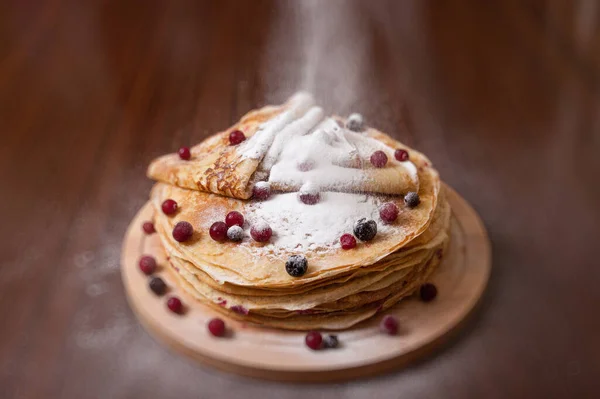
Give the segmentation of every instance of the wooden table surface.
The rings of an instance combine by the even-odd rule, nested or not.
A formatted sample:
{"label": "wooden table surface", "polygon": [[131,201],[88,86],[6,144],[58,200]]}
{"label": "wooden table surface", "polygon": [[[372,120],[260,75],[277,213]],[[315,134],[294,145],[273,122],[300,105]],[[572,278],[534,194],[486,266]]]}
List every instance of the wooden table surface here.
{"label": "wooden table surface", "polygon": [[[0,397],[5,398],[307,398],[600,398],[600,268],[597,259],[600,234],[600,1],[552,1],[237,1],[47,1],[15,1],[0,4],[0,254]],[[377,378],[332,385],[293,385],[264,382],[223,374],[179,357],[151,339],[138,324],[127,306],[119,272],[120,245],[128,222],[147,198],[152,183],[145,176],[145,167],[155,156],[191,144],[229,125],[250,108],[283,100],[298,88],[310,89],[331,112],[361,111],[370,123],[429,155],[445,180],[474,205],[487,225],[493,245],[493,272],[490,287],[476,317],[450,347],[410,368]]]}

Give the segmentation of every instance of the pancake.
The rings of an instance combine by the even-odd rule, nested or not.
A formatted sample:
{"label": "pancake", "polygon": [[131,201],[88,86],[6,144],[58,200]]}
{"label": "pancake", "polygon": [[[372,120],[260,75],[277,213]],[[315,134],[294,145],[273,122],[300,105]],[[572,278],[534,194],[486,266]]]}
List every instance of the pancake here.
{"label": "pancake", "polygon": [[[163,265],[177,277],[178,284],[200,302],[229,317],[269,327],[297,330],[348,328],[388,308],[417,291],[439,265],[448,242],[451,210],[441,186],[439,174],[426,156],[369,126],[352,126],[341,117],[325,117],[310,95],[300,92],[281,106],[269,106],[250,112],[229,129],[210,137],[191,149],[192,158],[186,161],[173,154],[158,158],[148,167],[148,175],[157,181],[150,194],[156,233],[148,237],[149,247]],[[245,221],[235,234],[241,234],[241,240],[212,238],[209,231],[214,222],[223,222],[232,210],[242,214]],[[173,237],[173,228],[180,221],[189,222],[195,230],[190,239],[180,242]],[[285,266],[294,255],[306,260],[307,268],[298,274]],[[266,242],[258,242],[251,229],[268,226],[273,233]],[[228,135],[234,130],[242,130],[247,140],[232,146]],[[165,215],[161,206],[168,198],[177,202],[177,213]],[[342,248],[340,239],[345,234],[359,239],[353,248]],[[262,196],[251,197],[255,186],[264,191]],[[368,229],[368,234],[356,228],[357,223]]]}

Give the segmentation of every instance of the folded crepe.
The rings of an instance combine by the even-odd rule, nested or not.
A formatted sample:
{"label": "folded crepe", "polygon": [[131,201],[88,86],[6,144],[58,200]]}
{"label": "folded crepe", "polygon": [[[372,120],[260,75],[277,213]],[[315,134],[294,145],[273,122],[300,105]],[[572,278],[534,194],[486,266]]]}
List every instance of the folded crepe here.
{"label": "folded crepe", "polygon": [[[379,132],[369,128],[362,132],[355,132],[344,128],[341,118],[325,117],[322,108],[314,106],[314,99],[306,93],[298,93],[281,106],[268,106],[249,113],[229,129],[210,137],[201,143],[191,148],[191,160],[181,160],[176,153],[157,158],[150,164],[147,173],[150,178],[184,188],[246,200],[251,197],[254,184],[259,181],[268,181],[272,189],[280,191],[297,191],[305,184],[316,186],[323,191],[366,192],[399,195],[418,190],[419,182],[415,163],[397,161],[394,157],[395,149],[408,149],[398,142],[382,140]],[[389,160],[384,167],[377,168],[371,164],[370,157],[376,151],[383,151]],[[247,139],[240,144],[230,145],[229,134],[236,130],[242,131]]]}

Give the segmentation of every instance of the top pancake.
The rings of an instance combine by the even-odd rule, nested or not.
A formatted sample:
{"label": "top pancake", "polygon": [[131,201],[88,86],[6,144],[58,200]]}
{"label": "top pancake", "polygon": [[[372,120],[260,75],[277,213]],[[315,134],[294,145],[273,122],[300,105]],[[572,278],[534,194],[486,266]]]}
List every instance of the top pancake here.
{"label": "top pancake", "polygon": [[[392,142],[394,148],[385,140],[373,140],[371,134],[356,133],[342,128],[340,119],[325,118],[321,108],[314,106],[314,101],[310,95],[300,92],[281,106],[268,106],[248,113],[232,127],[211,137],[191,148],[191,160],[181,160],[177,154],[170,154],[157,158],[150,165],[146,174],[153,179],[179,187],[241,199],[250,199],[255,181],[268,180],[273,189],[281,191],[298,191],[304,183],[318,181],[323,191],[366,192],[399,195],[418,190],[415,167],[412,162],[400,162],[394,159],[393,151],[397,148],[407,148],[400,143]],[[303,156],[301,151],[314,152],[312,161],[327,167],[327,173],[317,170],[300,171],[296,168],[297,158]],[[369,162],[369,158],[376,149],[385,152],[389,161],[385,168],[376,168]],[[248,139],[238,145],[229,145],[229,134],[235,130],[241,130]]]}

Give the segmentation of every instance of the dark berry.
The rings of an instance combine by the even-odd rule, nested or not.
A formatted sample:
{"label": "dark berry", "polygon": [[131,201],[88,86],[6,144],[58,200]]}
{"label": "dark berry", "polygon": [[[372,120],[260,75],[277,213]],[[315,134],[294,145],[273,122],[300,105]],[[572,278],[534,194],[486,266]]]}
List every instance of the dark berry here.
{"label": "dark berry", "polygon": [[176,297],[170,297],[167,301],[167,307],[173,312],[179,314],[183,311],[183,307],[182,303],[180,299]]}
{"label": "dark berry", "polygon": [[420,202],[420,200],[419,195],[415,192],[410,192],[405,195],[404,200],[404,201],[407,206],[412,208],[417,206]]}
{"label": "dark berry", "polygon": [[394,154],[395,159],[402,162],[407,161],[408,161],[409,157],[409,155],[407,151],[402,149],[397,149]]}
{"label": "dark berry", "polygon": [[386,315],[382,320],[380,324],[380,329],[381,331],[390,335],[396,335],[398,331],[398,322],[396,318],[394,316],[390,315]]}
{"label": "dark berry", "polygon": [[250,232],[253,239],[258,242],[265,242],[270,239],[272,234],[272,230],[268,224],[264,221],[260,221],[252,226]]}
{"label": "dark berry", "polygon": [[252,197],[255,199],[260,200],[267,200],[270,196],[271,195],[270,184],[267,182],[259,182],[254,185]]}
{"label": "dark berry", "polygon": [[231,145],[235,145],[239,144],[245,140],[246,138],[244,134],[244,133],[239,130],[235,130],[230,133],[229,137],[229,141]]}
{"label": "dark berry", "polygon": [[181,160],[189,160],[191,157],[191,153],[189,148],[187,147],[182,147],[178,149],[178,154]]}
{"label": "dark berry", "polygon": [[229,227],[227,231],[227,237],[232,241],[236,241],[234,242],[241,241],[243,238],[243,230],[240,226],[236,225]]}
{"label": "dark berry", "polygon": [[362,218],[355,223],[354,230],[354,235],[359,239],[363,241],[369,241],[373,239],[377,233],[377,225],[375,221]]}
{"label": "dark berry", "polygon": [[139,267],[142,272],[147,275],[151,275],[156,270],[156,266],[157,266],[155,258],[151,256],[142,256],[139,261]]}
{"label": "dark berry", "polygon": [[394,222],[397,218],[399,213],[398,207],[393,203],[389,202],[382,205],[379,210],[380,212],[380,218],[386,223],[390,223]]}
{"label": "dark berry", "polygon": [[383,151],[379,150],[373,153],[370,158],[370,161],[372,165],[378,168],[382,168],[386,165],[388,161],[388,157],[387,156]]}
{"label": "dark berry", "polygon": [[244,223],[244,218],[242,214],[236,211],[231,211],[233,212],[230,212],[226,215],[225,222],[228,227],[235,225],[242,227]]}
{"label": "dark berry", "polygon": [[192,225],[188,222],[184,221],[179,221],[175,226],[172,233],[174,239],[180,242],[184,242],[188,240],[192,237],[194,230]]}
{"label": "dark berry", "polygon": [[286,262],[285,268],[288,274],[294,277],[300,277],[306,273],[308,267],[308,263],[306,258],[301,255],[291,255]]}
{"label": "dark berry", "polygon": [[209,233],[212,239],[219,242],[225,241],[227,237],[227,232],[228,228],[225,222],[216,222],[211,225],[211,226],[209,230]]}
{"label": "dark berry", "polygon": [[364,121],[362,115],[361,115],[357,113],[352,113],[348,118],[346,123],[346,127],[350,130],[357,132],[359,132],[364,130]]}
{"label": "dark berry", "polygon": [[310,331],[312,332],[307,333],[305,338],[305,342],[308,347],[313,350],[317,350],[321,348],[322,340],[322,336],[319,332],[315,331]]}
{"label": "dark berry", "polygon": [[339,343],[337,335],[328,335],[323,338],[323,346],[326,348],[334,348],[338,347]]}
{"label": "dark berry", "polygon": [[153,223],[148,221],[146,222],[144,222],[142,227],[144,232],[147,234],[152,234],[155,232],[155,228]]}
{"label": "dark berry", "polygon": [[160,296],[164,295],[165,292],[167,287],[164,281],[159,277],[154,277],[150,280],[149,285],[150,289],[157,295]]}
{"label": "dark berry", "polygon": [[178,207],[178,206],[177,202],[171,199],[168,199],[163,202],[161,207],[163,212],[167,215],[171,215],[175,213],[177,211]]}
{"label": "dark berry", "polygon": [[419,292],[421,300],[425,302],[429,302],[436,298],[437,294],[437,289],[435,285],[430,283],[425,283],[420,287],[420,291]]}
{"label": "dark berry", "polygon": [[345,250],[348,250],[356,247],[356,240],[354,236],[350,234],[343,234],[340,238],[341,247]]}
{"label": "dark berry", "polygon": [[207,326],[210,333],[214,336],[218,337],[222,337],[225,333],[225,325],[224,321],[218,318],[214,318],[209,321],[209,322]]}

